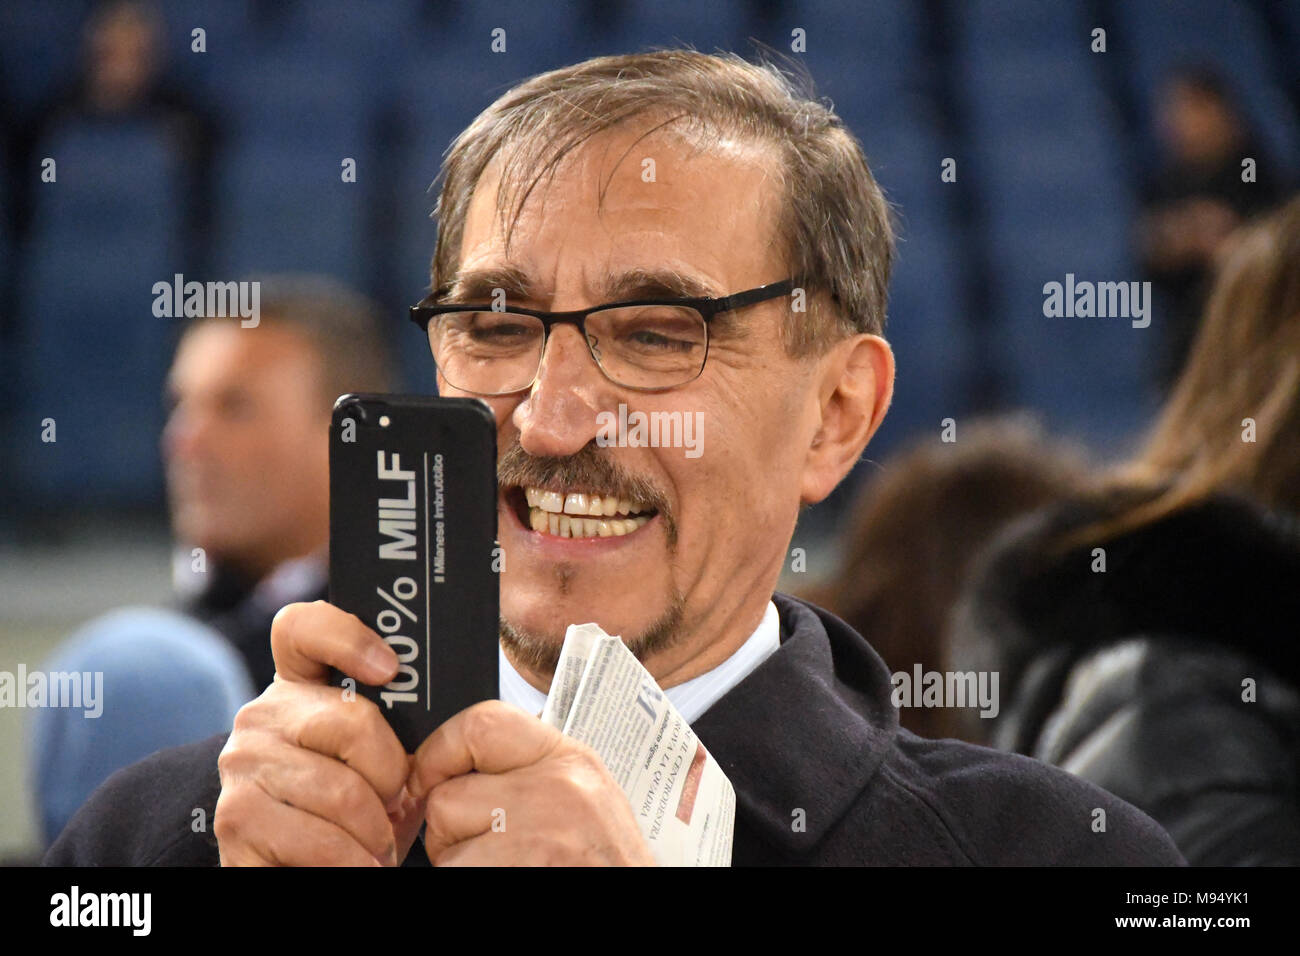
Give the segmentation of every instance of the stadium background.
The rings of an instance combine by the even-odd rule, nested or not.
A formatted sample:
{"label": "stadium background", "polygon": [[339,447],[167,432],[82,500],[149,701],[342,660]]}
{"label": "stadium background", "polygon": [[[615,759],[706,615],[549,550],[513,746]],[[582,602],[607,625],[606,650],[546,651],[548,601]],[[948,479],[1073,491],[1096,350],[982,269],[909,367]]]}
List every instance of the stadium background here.
{"label": "stadium background", "polygon": [[[1293,185],[1300,170],[1300,3],[1252,0],[927,0],[508,2],[173,0],[160,4],[162,77],[214,134],[199,227],[185,167],[164,125],[151,118],[43,122],[42,109],[77,77],[91,3],[18,1],[0,11],[0,138],[8,148],[39,124],[34,157],[57,156],[57,184],[40,184],[38,165],[0,164],[0,626],[0,670],[38,661],[75,624],[119,602],[164,600],[170,568],[157,439],[163,423],[162,382],[175,342],[175,322],[152,315],[152,284],[173,278],[227,281],[282,270],[325,272],[352,283],[384,305],[408,389],[433,390],[427,345],[405,319],[405,308],[425,294],[435,235],[430,187],[449,141],[497,95],[526,76],[590,56],[681,43],[754,55],[751,37],[800,61],[863,144],[873,170],[898,212],[901,239],[887,331],[899,364],[894,406],[856,478],[910,438],[979,412],[1023,408],[1039,413],[1052,432],[1080,437],[1103,457],[1122,455],[1156,407],[1149,371],[1157,328],[1135,330],[1126,319],[1044,319],[1042,286],[1072,273],[1082,280],[1129,281],[1142,278],[1132,246],[1140,183],[1156,157],[1152,116],[1159,79],[1185,62],[1213,65],[1228,79],[1280,182]],[[19,712],[0,712],[0,852],[29,848],[33,829],[25,795]],[[810,517],[808,535],[832,528],[851,487]],[[42,444],[40,421],[56,419],[58,442]],[[339,176],[345,157],[356,159],[356,183]],[[940,180],[944,159],[956,159],[956,182]],[[1106,30],[1106,52],[1090,51],[1095,28]],[[195,27],[205,30],[206,52],[190,51]],[[505,53],[490,49],[495,28],[505,29]],[[806,51],[790,52],[795,29],[804,31]]]}

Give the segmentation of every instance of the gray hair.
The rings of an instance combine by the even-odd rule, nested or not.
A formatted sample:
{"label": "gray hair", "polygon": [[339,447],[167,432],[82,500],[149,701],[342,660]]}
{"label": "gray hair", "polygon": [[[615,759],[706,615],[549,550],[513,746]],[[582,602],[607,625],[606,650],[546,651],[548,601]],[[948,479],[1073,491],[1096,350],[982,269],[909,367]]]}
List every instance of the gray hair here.
{"label": "gray hair", "polygon": [[[777,226],[790,272],[807,291],[810,307],[804,322],[796,314],[782,332],[787,351],[795,356],[821,352],[844,334],[883,333],[894,242],[890,208],[869,169],[860,144],[830,107],[812,97],[810,80],[802,91],[788,74],[770,63],[753,64],[733,53],[705,54],[687,48],[596,58],[529,78],[502,95],[476,118],[448,148],[439,177],[442,184],[435,212],[440,230],[431,269],[433,292],[442,294],[456,272],[470,198],[484,170],[498,153],[502,154],[501,185],[497,195],[497,214],[505,219],[509,196],[515,198],[506,233],[507,246],[520,211],[535,186],[566,154],[594,136],[632,118],[662,118],[651,130],[678,124],[677,131],[692,133],[703,146],[727,136],[774,149],[779,157],[779,179],[784,196]],[[827,295],[836,305],[825,318],[814,296]]]}

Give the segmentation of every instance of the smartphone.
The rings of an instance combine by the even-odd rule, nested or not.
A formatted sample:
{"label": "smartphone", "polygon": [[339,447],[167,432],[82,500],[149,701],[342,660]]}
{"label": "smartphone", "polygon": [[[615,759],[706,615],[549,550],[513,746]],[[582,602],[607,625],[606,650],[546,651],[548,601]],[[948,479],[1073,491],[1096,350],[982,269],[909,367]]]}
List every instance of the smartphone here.
{"label": "smartphone", "polygon": [[409,754],[443,721],[472,704],[498,696],[499,552],[497,537],[496,425],[491,409],[481,400],[411,395],[347,394],[335,402],[330,429],[330,601],[377,631],[398,655],[399,674],[386,686],[372,687],[336,671],[332,683],[375,701]]}

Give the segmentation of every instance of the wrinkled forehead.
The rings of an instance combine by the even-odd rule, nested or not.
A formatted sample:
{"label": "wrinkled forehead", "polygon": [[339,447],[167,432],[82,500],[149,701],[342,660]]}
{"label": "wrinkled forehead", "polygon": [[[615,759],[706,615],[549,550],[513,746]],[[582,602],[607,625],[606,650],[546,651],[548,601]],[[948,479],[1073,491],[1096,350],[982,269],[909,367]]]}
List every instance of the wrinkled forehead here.
{"label": "wrinkled forehead", "polygon": [[[638,182],[648,185],[662,182],[659,167],[668,162],[674,169],[683,169],[692,160],[702,156],[738,166],[763,168],[780,180],[780,162],[775,149],[751,136],[742,136],[696,117],[651,113],[633,116],[597,133],[562,128],[540,134],[535,130],[517,132],[502,143],[480,177],[480,186],[498,189],[497,199],[503,209],[515,208],[540,185],[558,178],[600,175],[603,186],[617,182]],[[603,187],[594,200],[599,204],[606,199]]]}
{"label": "wrinkled forehead", "polygon": [[[548,170],[524,164],[511,147],[503,147],[485,169],[469,203],[462,238],[460,268],[509,263],[551,274],[564,266],[560,259],[584,258],[590,265],[653,268],[667,264],[692,265],[724,285],[741,275],[780,278],[785,256],[775,234],[783,196],[778,162],[773,150],[729,136],[706,136],[695,130],[641,123],[605,130],[572,149]],[[533,147],[515,145],[530,154]]]}

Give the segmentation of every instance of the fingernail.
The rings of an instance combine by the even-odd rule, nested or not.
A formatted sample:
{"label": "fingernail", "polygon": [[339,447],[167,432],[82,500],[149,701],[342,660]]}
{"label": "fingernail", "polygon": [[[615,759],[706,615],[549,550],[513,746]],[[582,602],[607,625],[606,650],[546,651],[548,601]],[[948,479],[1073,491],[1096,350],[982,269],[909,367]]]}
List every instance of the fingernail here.
{"label": "fingernail", "polygon": [[385,644],[383,645],[373,645],[368,648],[365,655],[365,659],[371,670],[378,673],[387,674],[392,672],[397,662],[395,653]]}

